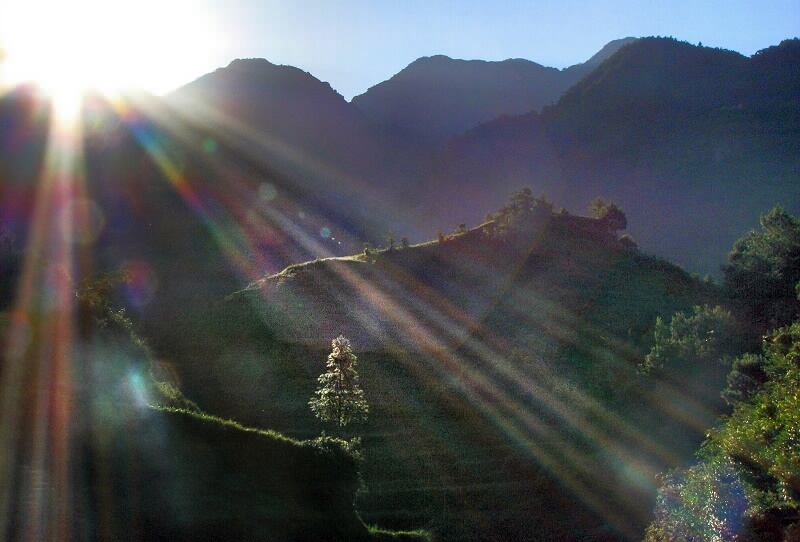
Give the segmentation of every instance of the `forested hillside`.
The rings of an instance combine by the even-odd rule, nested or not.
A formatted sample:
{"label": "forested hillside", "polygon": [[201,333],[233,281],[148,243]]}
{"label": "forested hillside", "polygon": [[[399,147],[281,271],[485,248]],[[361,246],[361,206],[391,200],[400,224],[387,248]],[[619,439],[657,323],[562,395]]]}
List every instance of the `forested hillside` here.
{"label": "forested hillside", "polygon": [[800,252],[800,219],[777,207],[762,217],[760,230],[751,232],[737,241],[725,267],[726,283],[731,300],[740,318],[756,330],[774,329],[764,335],[761,349],[749,352],[733,361],[724,398],[733,407],[733,414],[719,421],[698,452],[696,464],[668,473],[659,492],[654,522],[647,529],[645,541],[700,540],[796,540],[800,533],[800,432],[800,406],[798,402],[800,383]]}

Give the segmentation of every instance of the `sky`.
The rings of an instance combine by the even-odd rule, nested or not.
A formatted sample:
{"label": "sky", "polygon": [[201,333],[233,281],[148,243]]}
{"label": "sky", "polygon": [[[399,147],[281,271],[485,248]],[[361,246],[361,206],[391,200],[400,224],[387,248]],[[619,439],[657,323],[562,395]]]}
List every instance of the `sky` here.
{"label": "sky", "polygon": [[[239,58],[265,58],[273,63],[294,65],[329,83],[347,99],[390,77],[419,57],[443,54],[454,58],[492,60],[522,58],[560,69],[587,60],[611,40],[631,36],[671,36],[685,41],[734,50],[747,55],[791,37],[800,36],[800,0],[436,0],[139,0],[133,4],[130,0],[3,0],[7,7],[0,6],[0,60],[6,55],[9,73],[16,57],[17,67],[47,64],[45,58],[58,58],[48,70],[66,69],[78,74],[75,58],[96,57],[104,64],[83,67],[82,75],[117,73],[117,78],[161,94]],[[33,61],[21,53],[35,47],[41,50]],[[18,45],[2,37],[16,33]],[[19,6],[28,6],[22,15],[12,12]],[[68,47],[82,39],[82,48]]]}
{"label": "sky", "polygon": [[629,36],[670,36],[689,42],[730,49],[749,55],[787,38],[800,36],[800,0],[559,0],[555,1],[529,0],[447,0],[338,0],[298,0],[281,2],[257,0],[205,1],[206,7],[220,18],[218,58],[261,57],[276,63],[296,66],[327,82],[348,99],[395,74],[418,57],[442,54],[461,59],[503,60],[509,58],[524,58],[547,66],[562,68],[586,61],[609,41]]}

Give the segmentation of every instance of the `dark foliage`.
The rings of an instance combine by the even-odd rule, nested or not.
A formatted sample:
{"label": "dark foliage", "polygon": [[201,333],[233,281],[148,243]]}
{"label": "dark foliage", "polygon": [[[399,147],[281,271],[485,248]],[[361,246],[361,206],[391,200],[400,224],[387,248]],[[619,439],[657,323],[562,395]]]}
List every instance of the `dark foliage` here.
{"label": "dark foliage", "polygon": [[695,306],[691,313],[678,313],[673,316],[668,327],[661,318],[657,319],[654,331],[654,346],[645,358],[643,366],[648,370],[655,368],[663,368],[672,364],[679,364],[685,367],[695,366],[694,371],[702,371],[703,366],[707,367],[714,363],[726,365],[730,364],[734,356],[741,354],[746,350],[747,342],[742,339],[739,329],[730,312],[721,307]]}
{"label": "dark foliage", "polygon": [[625,234],[620,237],[620,244],[624,247],[632,250],[636,250],[640,247],[633,238],[633,237],[628,234]]}
{"label": "dark foliage", "polygon": [[752,322],[761,333],[788,324],[799,314],[800,305],[795,288],[800,280],[800,220],[789,214],[782,206],[777,206],[761,217],[761,230],[748,233],[736,242],[723,269],[725,277],[725,285],[731,298],[737,303],[746,319]]}
{"label": "dark foliage", "polygon": [[525,187],[513,193],[508,203],[504,205],[495,213],[491,215],[493,221],[492,232],[499,236],[511,236],[539,231],[553,214],[553,204],[542,196],[534,197],[529,187]]}
{"label": "dark foliage", "polygon": [[23,254],[17,243],[15,234],[9,230],[4,228],[0,228],[0,310],[5,310],[11,305],[15,294],[19,276],[22,270]]}
{"label": "dark foliage", "polygon": [[767,372],[767,361],[762,355],[752,354],[747,354],[735,360],[728,378],[728,386],[723,392],[723,397],[728,404],[732,406],[750,401],[763,391],[765,386],[769,379]]}
{"label": "dark foliage", "polygon": [[614,201],[608,201],[601,197],[597,197],[590,203],[589,210],[591,216],[601,221],[604,227],[612,232],[627,229],[627,218],[625,214]]}
{"label": "dark foliage", "polygon": [[[800,436],[799,398],[800,322],[772,332],[764,338],[761,355],[748,353],[735,360],[722,396],[735,411],[710,433],[699,454],[700,462],[696,466],[675,472],[666,479],[659,493],[655,520],[647,530],[646,541],[759,541],[794,540],[800,533]],[[799,233],[797,220],[779,207],[762,217],[762,232],[751,232],[736,242],[726,267],[726,286],[747,324],[758,329],[789,317],[794,283],[797,273]],[[681,350],[684,342],[674,341],[674,328],[669,340],[664,339],[665,327],[660,323],[656,331],[656,345],[648,357],[649,361],[671,348]],[[691,346],[706,343],[692,332],[681,336],[695,336],[685,344]],[[739,332],[740,341],[748,336]],[[671,344],[666,350],[660,345]]]}
{"label": "dark foliage", "polygon": [[656,518],[647,531],[646,541],[754,541],[795,540],[800,533],[800,436],[799,370],[800,348],[800,321],[789,327],[778,330],[764,341],[763,358],[749,357],[740,365],[744,367],[761,367],[752,371],[747,383],[740,391],[743,402],[737,403],[733,414],[711,433],[700,454],[701,461],[697,466],[673,473],[666,481],[659,494]]}

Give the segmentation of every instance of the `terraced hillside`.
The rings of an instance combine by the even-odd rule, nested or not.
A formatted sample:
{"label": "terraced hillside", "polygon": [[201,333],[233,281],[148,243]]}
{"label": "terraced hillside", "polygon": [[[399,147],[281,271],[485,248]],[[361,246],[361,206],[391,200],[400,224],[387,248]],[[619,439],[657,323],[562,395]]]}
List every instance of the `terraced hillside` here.
{"label": "terraced hillside", "polygon": [[362,469],[365,487],[357,502],[364,519],[396,528],[427,527],[442,539],[538,540],[557,539],[619,540],[640,538],[653,510],[657,474],[686,460],[723,406],[718,398],[728,369],[721,366],[688,368],[649,377],[636,370],[648,349],[654,321],[699,304],[719,302],[720,294],[714,285],[697,280],[675,266],[639,252],[631,243],[620,241],[603,221],[561,213],[540,214],[522,230],[501,235],[496,221],[428,243],[294,265],[229,297],[214,313],[216,344],[227,344],[206,383],[217,390],[201,399],[226,415],[278,428],[291,434],[308,435],[326,429],[313,419],[307,406],[331,338],[342,332],[353,341],[371,414],[366,426],[349,428],[342,436],[362,436],[365,459]]}

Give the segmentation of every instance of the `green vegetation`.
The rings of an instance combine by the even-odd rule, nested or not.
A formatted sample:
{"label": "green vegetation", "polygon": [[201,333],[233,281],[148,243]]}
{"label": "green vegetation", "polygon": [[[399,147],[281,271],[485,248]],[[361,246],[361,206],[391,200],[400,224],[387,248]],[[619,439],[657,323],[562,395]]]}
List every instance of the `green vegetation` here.
{"label": "green vegetation", "polygon": [[530,188],[525,187],[511,195],[509,203],[505,204],[495,213],[490,216],[493,222],[493,234],[501,236],[527,235],[531,232],[540,229],[544,222],[551,217],[554,205],[542,196],[534,197]]}
{"label": "green vegetation", "polygon": [[[653,328],[658,316],[667,323],[676,311],[691,315],[693,307],[722,305],[722,290],[664,261],[626,246],[600,219],[553,211],[546,201],[522,189],[495,217],[480,226],[400,250],[376,250],[370,257],[332,258],[296,265],[254,283],[229,299],[217,321],[232,330],[219,341],[241,351],[248,345],[263,362],[253,378],[228,392],[237,402],[219,403],[228,416],[256,421],[270,397],[262,423],[317,433],[325,427],[308,408],[320,359],[332,352],[323,338],[340,333],[352,339],[360,361],[370,368],[360,376],[370,398],[369,417],[359,429],[366,461],[360,466],[365,488],[356,501],[363,519],[404,532],[424,525],[438,540],[525,539],[545,533],[554,538],[573,539],[590,534],[615,540],[642,535],[651,517],[655,486],[633,485],[621,465],[633,454],[655,472],[673,468],[699,445],[710,422],[664,414],[675,401],[674,382],[679,382],[687,400],[712,417],[726,407],[719,395],[729,369],[720,364],[676,365],[647,376],[636,370],[653,345]],[[575,499],[575,494],[603,496],[599,507]],[[644,452],[636,437],[654,444]],[[702,384],[685,386],[690,377]]]}
{"label": "green vegetation", "polygon": [[92,327],[99,325],[103,332],[124,338],[128,343],[147,364],[147,378],[143,381],[149,388],[147,395],[150,405],[155,408],[167,408],[177,411],[202,413],[196,403],[187,398],[173,382],[156,376],[156,359],[150,347],[137,331],[132,320],[128,317],[124,309],[114,309],[113,292],[132,278],[129,269],[123,268],[112,272],[103,272],[88,276],[78,285],[76,296],[80,302],[81,320],[83,334],[92,334]]}
{"label": "green vegetation", "polygon": [[315,396],[309,402],[309,406],[316,417],[323,421],[336,423],[339,427],[343,427],[352,422],[362,421],[366,419],[368,412],[368,405],[363,396],[363,391],[358,383],[359,377],[356,367],[357,357],[353,354],[350,341],[341,335],[332,341],[332,351],[329,355],[326,363],[327,371],[320,375],[318,379],[319,386],[315,392]]}
{"label": "green vegetation", "polygon": [[[133,461],[141,475],[150,481],[141,487],[139,496],[146,504],[131,512],[125,509],[127,500],[109,506],[101,501],[103,517],[117,519],[107,525],[104,537],[119,539],[130,520],[146,525],[142,535],[149,540],[195,540],[200,534],[205,539],[239,539],[361,541],[380,540],[428,540],[422,531],[408,534],[366,528],[352,507],[360,485],[357,442],[324,436],[309,440],[294,439],[272,429],[262,429],[206,413],[180,391],[175,382],[159,378],[158,364],[149,345],[142,339],[123,309],[114,309],[113,294],[131,278],[128,269],[88,276],[78,287],[77,296],[86,317],[83,333],[97,343],[111,341],[132,352],[146,365],[146,376],[135,380],[139,396],[147,403],[143,410],[127,404],[114,405],[126,422],[113,429],[100,424],[92,428],[93,458],[112,468],[106,476],[116,476],[120,466]],[[366,407],[357,384],[353,355],[345,338],[334,339],[325,391],[345,393],[337,402],[329,393],[321,393],[317,407],[322,416],[333,415],[340,426],[366,414]],[[159,442],[170,451],[163,457],[153,455],[153,442]]]}
{"label": "green vegetation", "polygon": [[734,406],[740,403],[748,402],[761,392],[769,378],[766,371],[767,360],[760,354],[747,353],[734,360],[731,371],[727,378],[728,386],[723,392],[723,397],[729,405]]}
{"label": "green vegetation", "polygon": [[[699,541],[762,541],[795,540],[800,537],[800,369],[800,319],[790,325],[777,329],[764,338],[761,354],[747,353],[734,361],[723,396],[734,412],[709,434],[698,455],[699,463],[689,468],[675,471],[667,477],[658,495],[655,520],[647,529],[646,542]],[[792,298],[800,269],[800,222],[778,206],[761,219],[762,233],[751,232],[736,242],[725,269],[726,287],[749,327],[757,330],[766,325],[798,317],[798,306]],[[717,347],[705,348],[709,334],[728,326],[719,319],[704,317],[702,326],[686,326],[693,319],[683,316],[667,338],[663,323],[657,326],[656,346],[649,357],[651,362],[668,350],[682,354],[687,344],[690,355],[721,355]]]}
{"label": "green vegetation", "polygon": [[19,248],[15,234],[5,227],[0,227],[0,309],[5,309],[13,298],[14,292],[16,288],[16,280],[21,270],[23,253]]}
{"label": "green vegetation", "polygon": [[[651,511],[641,505],[652,501],[655,493],[638,493],[618,474],[607,440],[601,445],[562,416],[563,411],[585,417],[595,430],[614,436],[613,419],[623,423],[681,461],[659,463],[654,455],[646,459],[663,471],[685,464],[717,416],[736,406],[733,414],[709,442],[724,442],[725,450],[754,450],[761,454],[755,461],[765,472],[743,471],[741,454],[713,452],[724,444],[705,444],[701,462],[694,467],[673,472],[658,495],[658,518],[648,532],[652,540],[724,539],[726,529],[748,525],[753,534],[766,532],[766,524],[778,518],[785,529],[795,520],[792,472],[798,472],[791,456],[780,456],[785,446],[793,446],[793,418],[781,414],[769,419],[775,403],[785,414],[797,406],[779,397],[796,384],[782,383],[776,344],[787,345],[785,332],[760,356],[752,351],[758,344],[751,313],[742,309],[741,298],[724,294],[735,291],[727,281],[723,288],[708,280],[699,280],[669,263],[632,249],[631,243],[615,237],[625,214],[611,202],[596,200],[594,218],[555,213],[545,199],[533,197],[529,189],[515,193],[512,200],[484,224],[403,251],[378,251],[368,267],[358,259],[330,259],[294,268],[290,274],[262,283],[259,295],[270,298],[270,311],[287,301],[290,312],[275,314],[269,326],[296,321],[294,314],[326,314],[325,325],[367,338],[362,355],[375,370],[366,380],[378,398],[364,434],[381,433],[387,436],[364,440],[363,448],[371,460],[363,466],[366,490],[358,506],[368,518],[382,518],[395,528],[426,524],[444,541],[479,538],[481,529],[471,522],[458,527],[459,517],[444,507],[460,490],[442,490],[442,484],[503,485],[510,472],[527,472],[529,486],[558,500],[558,485],[509,444],[503,431],[487,429],[485,416],[518,439],[526,431],[512,412],[488,405],[511,401],[520,412],[536,413],[538,422],[554,435],[543,446],[569,450],[592,468],[581,472],[580,491],[603,495],[610,506],[625,516],[612,529],[640,535],[652,520]],[[463,318],[479,315],[472,329],[460,335],[429,323],[426,332],[436,334],[440,351],[399,342],[369,342],[370,334],[355,323],[369,321],[379,331],[397,323],[380,308],[367,303],[360,289],[406,301],[416,299],[414,289],[426,284],[426,301],[445,298],[463,311]],[[491,509],[509,511],[510,524],[519,529],[512,536],[524,536],[516,506],[538,506],[511,490],[469,494],[477,506],[467,512],[482,519],[483,535],[499,529],[496,519],[477,510],[491,501]],[[748,243],[748,253],[775,264],[778,276],[790,272],[793,219],[777,215],[764,223],[790,225],[771,235],[769,243]],[[599,520],[573,500],[560,501],[555,517],[576,519],[573,529],[549,524],[550,531],[566,537],[592,531],[614,516],[607,509]],[[430,467],[407,465],[404,428],[414,422],[416,430],[449,435],[448,446],[415,436],[420,456]],[[615,435],[612,448],[641,455],[643,450]],[[683,400],[704,414],[664,415],[664,409],[681,409]],[[481,354],[502,336],[501,362]],[[459,360],[454,370],[438,373],[441,360]],[[734,426],[756,415],[758,431]],[[447,478],[440,473],[450,465],[458,465],[458,478]],[[416,489],[394,496],[398,484]],[[361,316],[331,308],[345,304]],[[797,295],[787,284],[779,298]],[[405,513],[386,514],[386,503]],[[583,411],[576,404],[594,404],[593,410]],[[546,524],[543,516],[534,513],[536,523]],[[314,299],[314,305],[302,305],[300,299]],[[492,383],[484,389],[473,378]],[[412,311],[404,317],[423,318]]]}
{"label": "green vegetation", "polygon": [[603,198],[598,196],[590,203],[589,210],[591,216],[601,221],[606,228],[612,232],[627,229],[627,218],[624,212],[618,207],[616,203],[612,201],[608,201]]}
{"label": "green vegetation", "polygon": [[[209,309],[191,335],[209,373],[190,402],[139,335],[125,311],[113,309],[114,289],[129,279],[125,271],[97,275],[78,287],[82,308],[94,324],[84,331],[94,342],[124,339],[149,380],[147,413],[129,414],[131,422],[98,437],[97,456],[115,469],[131,458],[156,481],[142,496],[153,501],[136,517],[174,540],[190,540],[198,533],[250,533],[277,540],[423,540],[522,539],[542,533],[561,539],[594,536],[617,540],[641,536],[652,517],[655,488],[625,469],[633,455],[652,473],[676,468],[699,446],[713,418],[727,409],[719,394],[737,406],[730,420],[745,416],[742,404],[756,405],[782,377],[775,352],[744,355],[753,337],[739,310],[729,308],[723,289],[635,249],[616,235],[625,213],[606,201],[593,218],[554,212],[550,203],[522,189],[489,221],[474,229],[462,227],[445,241],[368,251],[369,255],[318,259],[264,278]],[[735,515],[755,526],[765,517],[793,521],[791,470],[796,467],[769,438],[792,446],[792,419],[780,414],[774,423],[762,421],[762,435],[735,430],[737,444],[725,436],[725,450],[765,443],[756,464],[765,469],[764,482],[729,454],[671,474],[658,498],[658,520],[649,531],[654,541],[678,533],[723,533]],[[356,420],[364,423],[360,438],[309,437],[331,422],[341,431]],[[154,458],[151,443],[160,439],[175,458],[159,465]],[[352,344],[346,337],[356,337],[360,360],[371,369],[359,376]],[[675,399],[675,394],[706,417],[694,416]],[[745,492],[760,507],[736,504]],[[320,342],[334,330],[342,333],[328,346]],[[317,361],[327,354],[327,371],[320,376]],[[394,529],[367,528],[360,518]],[[773,338],[775,348],[788,345],[788,338]],[[371,395],[368,409],[358,376]],[[121,518],[123,505],[109,514]]]}
{"label": "green vegetation", "polygon": [[795,540],[800,533],[800,381],[800,321],[779,330],[765,340],[763,359],[768,380],[760,385],[761,392],[743,395],[732,415],[710,434],[699,455],[700,463],[694,467],[670,474],[659,493],[655,522],[648,528],[646,541],[672,541]]}
{"label": "green vegetation", "polygon": [[761,231],[752,231],[736,242],[724,268],[725,280],[729,294],[743,313],[743,317],[754,324],[761,333],[790,324],[800,309],[800,304],[795,289],[800,280],[800,219],[792,216],[781,206],[777,206],[761,217]]}
{"label": "green vegetation", "polygon": [[620,243],[625,247],[636,251],[639,247],[638,243],[635,241],[631,235],[626,233],[620,237]]}
{"label": "green vegetation", "polygon": [[710,363],[730,364],[732,357],[742,353],[745,347],[731,313],[719,306],[712,307],[706,306],[695,306],[690,314],[681,312],[674,315],[668,327],[661,317],[657,318],[654,333],[654,345],[645,358],[642,366],[645,372],[671,364],[681,364],[685,366],[699,365],[706,366]]}
{"label": "green vegetation", "polygon": [[369,532],[374,536],[376,541],[389,541],[404,540],[424,542],[432,542],[433,540],[431,534],[423,530],[407,531],[390,531],[373,526],[369,526]]}

